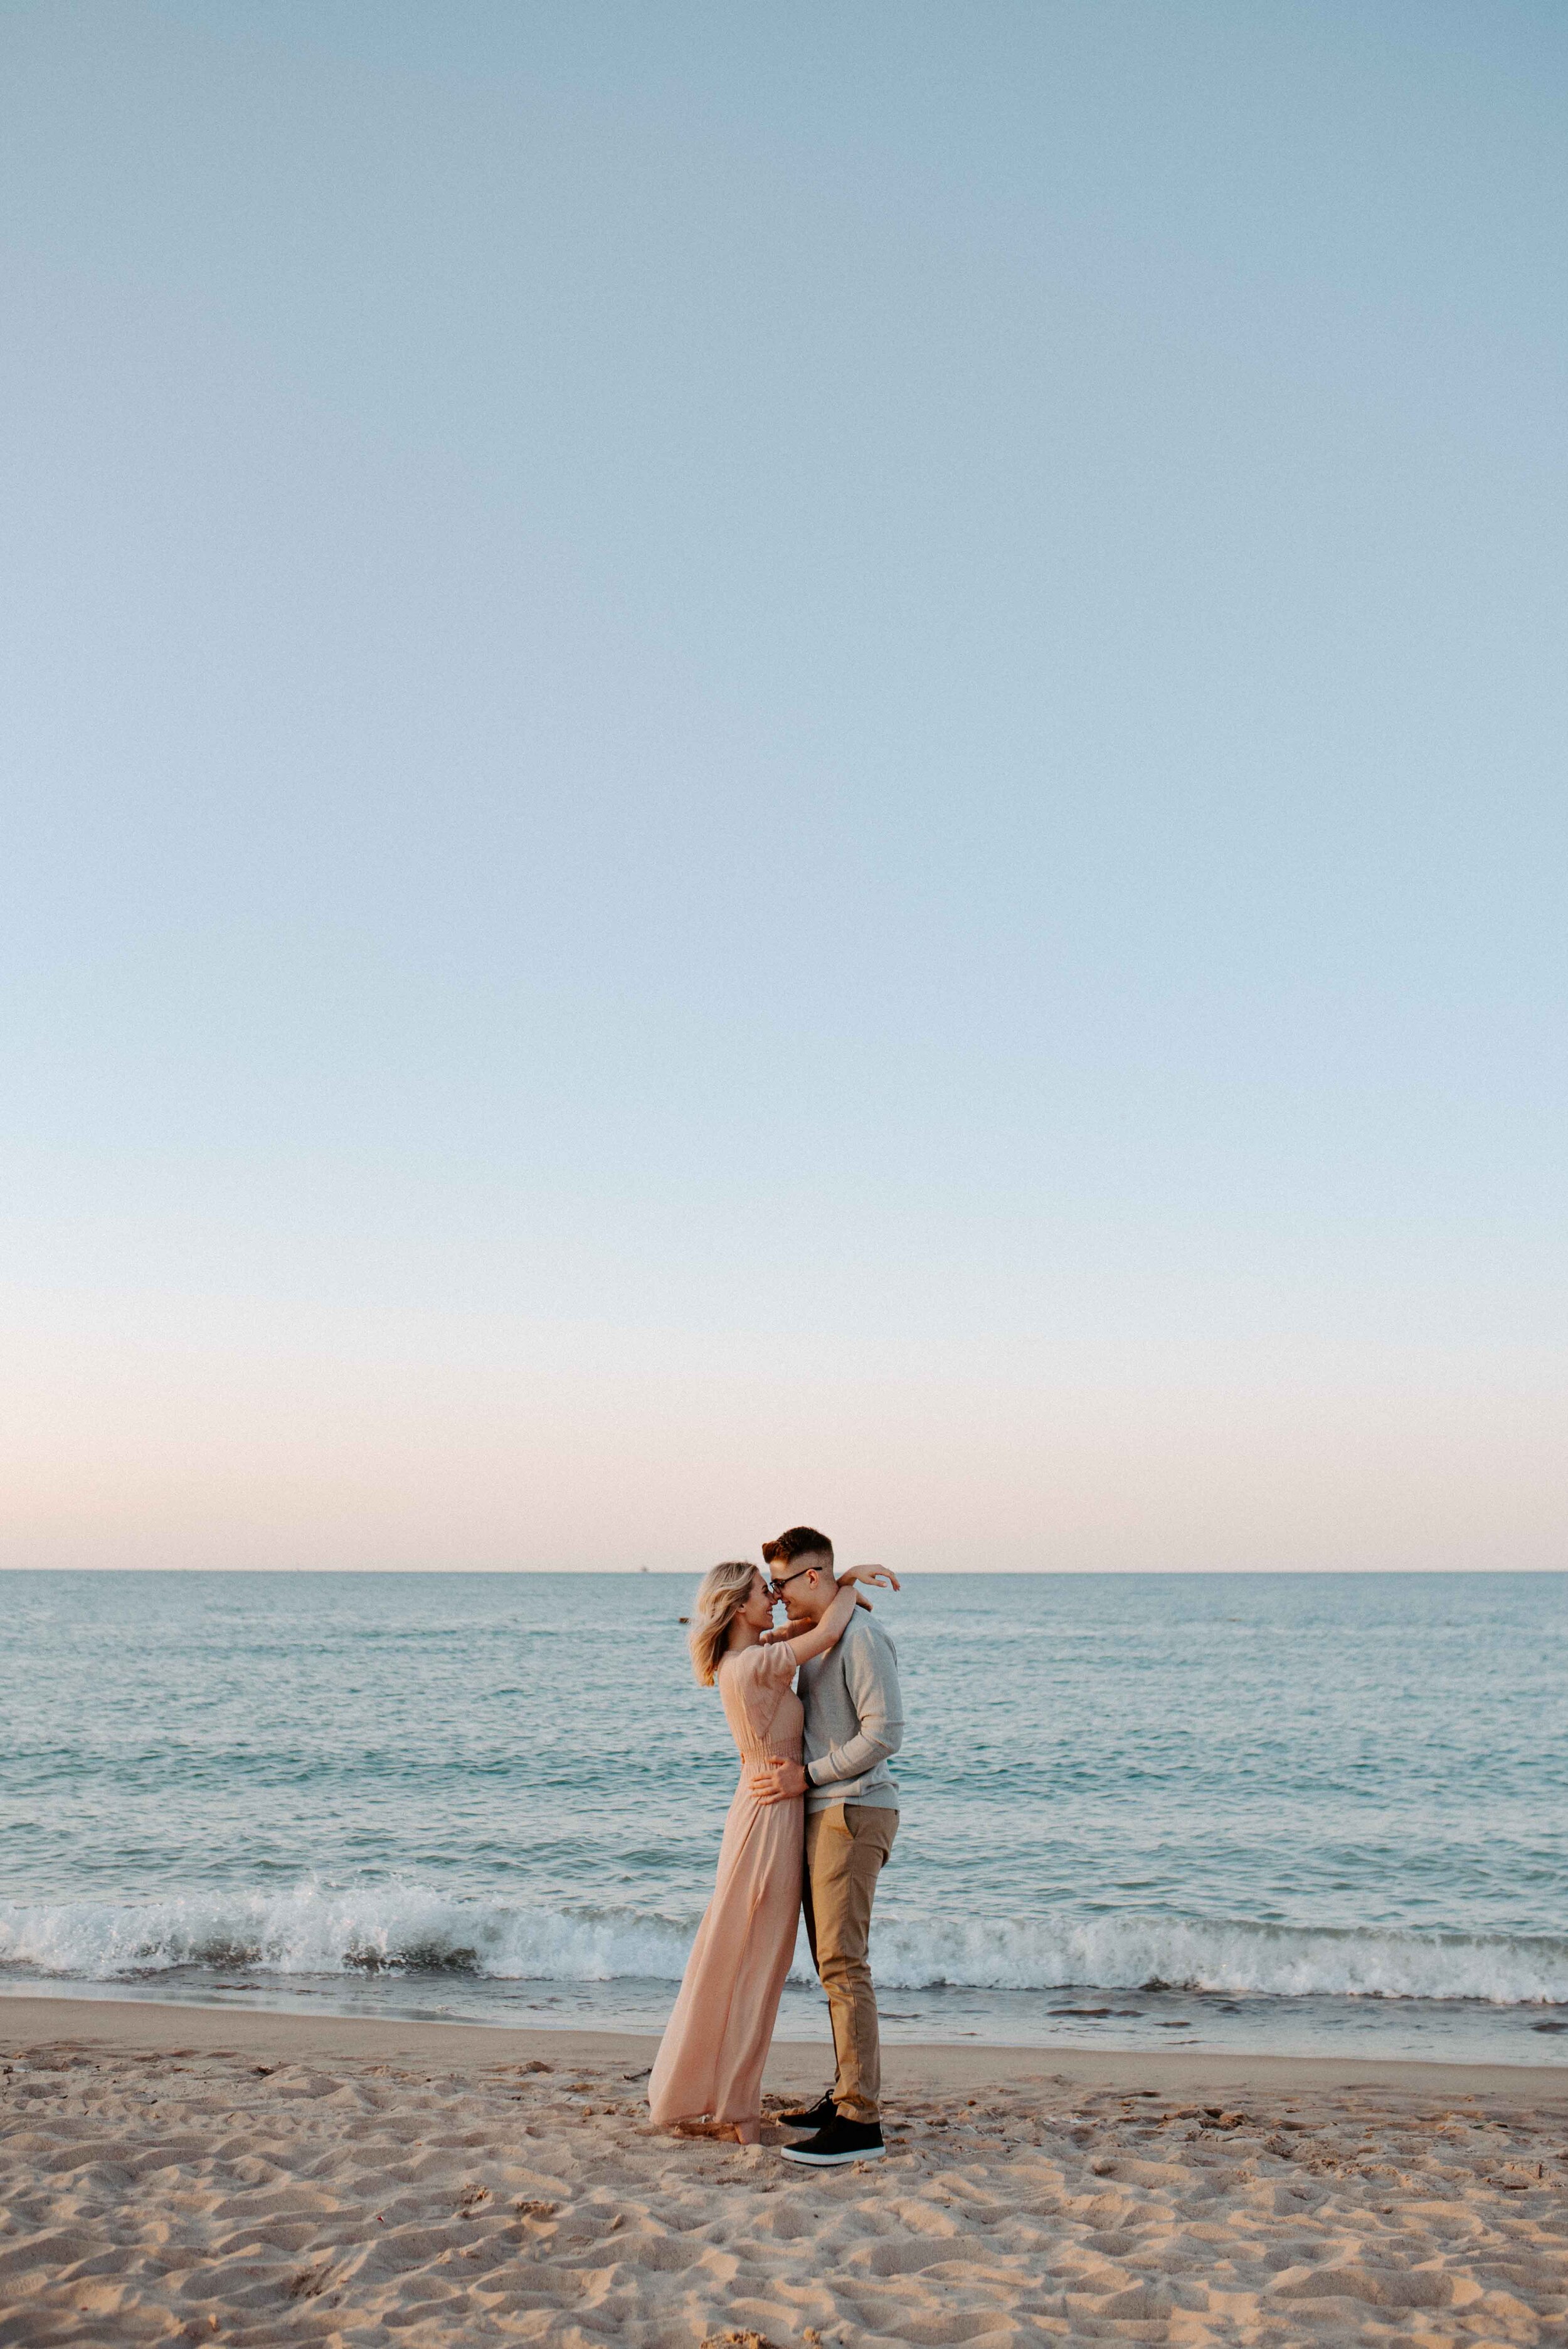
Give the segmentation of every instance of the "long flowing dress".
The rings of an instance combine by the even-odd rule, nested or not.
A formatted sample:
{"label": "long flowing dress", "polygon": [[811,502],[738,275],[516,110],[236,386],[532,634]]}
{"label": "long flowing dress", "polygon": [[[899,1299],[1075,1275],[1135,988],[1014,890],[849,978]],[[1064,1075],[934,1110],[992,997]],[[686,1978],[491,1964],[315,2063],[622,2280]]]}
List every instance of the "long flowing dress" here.
{"label": "long flowing dress", "polygon": [[794,1951],[802,1894],[803,1801],[761,1804],[748,1792],[747,1771],[770,1758],[801,1759],[804,1710],[791,1685],[795,1661],[789,1642],[731,1651],[719,1661],[717,1684],[741,1760],[741,1775],[725,1826],[714,1894],[703,1917],[649,2081],[651,2118],[662,2125],[706,2117],[721,2123],[758,2119],[761,2079],[780,1997]]}

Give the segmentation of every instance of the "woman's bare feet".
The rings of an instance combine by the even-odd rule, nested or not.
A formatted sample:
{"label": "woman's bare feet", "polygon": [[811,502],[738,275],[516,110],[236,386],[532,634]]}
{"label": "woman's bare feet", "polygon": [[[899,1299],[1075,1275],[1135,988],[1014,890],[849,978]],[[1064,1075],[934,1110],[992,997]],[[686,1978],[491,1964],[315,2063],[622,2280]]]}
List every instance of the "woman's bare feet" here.
{"label": "woman's bare feet", "polygon": [[671,2123],[668,2133],[678,2137],[724,2142],[734,2141],[743,2145],[753,2145],[760,2143],[760,2125],[758,2120],[730,2122],[709,2119],[685,2119]]}

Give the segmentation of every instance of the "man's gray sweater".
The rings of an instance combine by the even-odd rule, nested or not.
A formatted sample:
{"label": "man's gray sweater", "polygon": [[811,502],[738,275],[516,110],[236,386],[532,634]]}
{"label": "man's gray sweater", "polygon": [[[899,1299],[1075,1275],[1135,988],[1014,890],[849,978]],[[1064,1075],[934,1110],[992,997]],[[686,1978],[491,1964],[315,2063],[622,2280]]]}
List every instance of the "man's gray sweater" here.
{"label": "man's gray sweater", "polygon": [[805,1710],[804,1744],[808,1814],[839,1803],[898,1809],[898,1789],[886,1764],[901,1746],[903,1725],[896,1653],[892,1640],[865,1609],[858,1608],[834,1649],[800,1667],[799,1686]]}

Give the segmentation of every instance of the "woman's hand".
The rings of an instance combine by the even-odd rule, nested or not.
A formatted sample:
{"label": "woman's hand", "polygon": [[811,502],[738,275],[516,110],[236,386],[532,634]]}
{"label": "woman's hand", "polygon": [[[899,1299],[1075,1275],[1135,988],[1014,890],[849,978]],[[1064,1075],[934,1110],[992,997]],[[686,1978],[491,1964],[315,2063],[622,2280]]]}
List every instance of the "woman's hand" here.
{"label": "woman's hand", "polygon": [[899,1578],[890,1570],[879,1565],[861,1565],[847,1568],[836,1577],[839,1587],[852,1583],[867,1583],[898,1591],[901,1588]]}
{"label": "woman's hand", "polygon": [[[861,1565],[846,1569],[835,1578],[841,1590],[858,1583],[868,1583],[897,1591],[901,1587],[898,1578],[889,1570],[878,1565]],[[858,1596],[857,1605],[872,1612],[872,1602],[862,1596]]]}

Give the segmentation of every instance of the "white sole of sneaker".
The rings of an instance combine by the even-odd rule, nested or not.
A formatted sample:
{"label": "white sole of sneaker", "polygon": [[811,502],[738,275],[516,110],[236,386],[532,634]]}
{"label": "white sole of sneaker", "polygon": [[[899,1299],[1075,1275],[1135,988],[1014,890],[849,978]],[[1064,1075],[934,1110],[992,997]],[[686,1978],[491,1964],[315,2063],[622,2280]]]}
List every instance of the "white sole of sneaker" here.
{"label": "white sole of sneaker", "polygon": [[817,2167],[841,2166],[883,2158],[886,2150],[885,2145],[827,2155],[810,2153],[796,2147],[780,2147],[781,2158],[807,2166]]}

